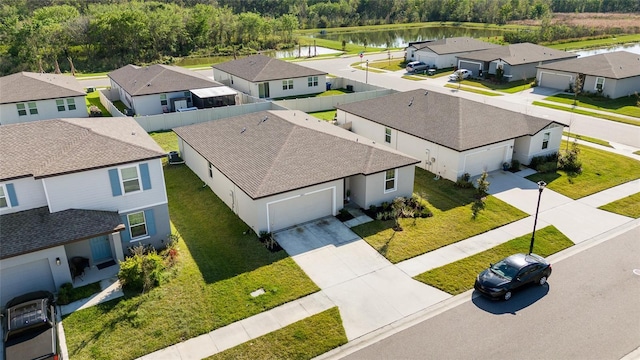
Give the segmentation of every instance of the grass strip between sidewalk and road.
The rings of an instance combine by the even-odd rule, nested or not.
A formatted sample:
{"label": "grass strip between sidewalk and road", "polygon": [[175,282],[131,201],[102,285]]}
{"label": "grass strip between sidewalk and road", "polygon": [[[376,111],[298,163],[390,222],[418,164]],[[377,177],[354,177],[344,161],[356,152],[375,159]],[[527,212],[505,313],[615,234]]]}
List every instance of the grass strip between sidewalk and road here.
{"label": "grass strip between sidewalk and road", "polygon": [[502,94],[499,94],[494,92],[486,91],[471,87],[465,86],[461,86],[450,84],[446,84],[443,86],[456,90],[460,90],[475,93],[484,95],[489,96],[502,96]]}
{"label": "grass strip between sidewalk and road", "polygon": [[573,106],[575,100],[578,107],[610,112],[615,114],[636,117],[640,120],[640,108],[637,104],[638,98],[635,96],[622,97],[614,99],[606,98],[600,96],[598,97],[579,95],[576,99],[573,94],[568,94],[561,93],[544,98],[545,101],[550,101]]}
{"label": "grass strip between sidewalk and road", "polygon": [[[575,200],[624,183],[640,178],[640,161],[625,156],[583,145],[578,145],[580,152],[577,159],[582,163],[582,174],[570,174],[561,170],[548,173],[536,173],[525,177],[534,182],[542,180],[547,183],[548,188]],[[566,141],[562,141],[559,153],[566,151],[567,146],[572,147]]]}
{"label": "grass strip between sidewalk and road", "polygon": [[640,218],[640,192],[634,194],[599,207],[599,209],[605,210],[610,212],[637,219]]}
{"label": "grass strip between sidewalk and road", "polygon": [[598,113],[570,107],[561,105],[557,105],[544,102],[537,101],[533,101],[532,104],[538,106],[540,106],[563,111],[572,112],[578,114],[590,116],[608,120],[622,123],[636,126],[640,126],[640,120],[636,120],[623,118],[611,115]]}
{"label": "grass strip between sidewalk and road", "polygon": [[471,209],[475,194],[475,189],[466,189],[456,188],[453,182],[445,179],[434,180],[435,175],[423,169],[416,167],[415,171],[414,192],[420,196],[433,216],[426,218],[415,218],[399,219],[403,231],[393,231],[394,220],[376,220],[353,227],[352,230],[392,263],[396,263],[465,239],[521,219],[527,216],[524,212],[490,195],[486,197],[486,209],[480,212],[476,219],[471,218],[472,213]]}
{"label": "grass strip between sidewalk and road", "polygon": [[608,141],[598,139],[578,134],[571,133],[564,131],[562,135],[571,138],[593,143],[599,145],[611,148],[613,148]]}
{"label": "grass strip between sidewalk and road", "polygon": [[342,323],[338,307],[334,307],[325,311],[294,323],[285,327],[216,354],[205,359],[208,360],[245,360],[262,359],[266,360],[275,359],[283,360],[292,359],[311,359],[348,342]]}
{"label": "grass strip between sidewalk and road", "polygon": [[[514,239],[487,250],[449,264],[425,272],[414,277],[417,280],[453,295],[459,294],[473,288],[475,278],[480,272],[488,267],[490,263],[494,263],[510,255],[517,253],[528,253],[530,244],[531,234],[527,234]],[[572,246],[573,242],[553,226],[549,226],[536,231],[535,243],[533,252],[541,256],[546,257]]]}

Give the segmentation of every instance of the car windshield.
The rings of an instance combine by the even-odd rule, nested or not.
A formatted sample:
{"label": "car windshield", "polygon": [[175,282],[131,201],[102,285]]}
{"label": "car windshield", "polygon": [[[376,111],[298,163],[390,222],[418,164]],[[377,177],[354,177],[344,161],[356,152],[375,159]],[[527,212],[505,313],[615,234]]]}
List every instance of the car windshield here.
{"label": "car windshield", "polygon": [[516,275],[518,271],[518,269],[510,265],[503,260],[491,266],[490,269],[492,272],[498,275],[510,280],[514,278]]}

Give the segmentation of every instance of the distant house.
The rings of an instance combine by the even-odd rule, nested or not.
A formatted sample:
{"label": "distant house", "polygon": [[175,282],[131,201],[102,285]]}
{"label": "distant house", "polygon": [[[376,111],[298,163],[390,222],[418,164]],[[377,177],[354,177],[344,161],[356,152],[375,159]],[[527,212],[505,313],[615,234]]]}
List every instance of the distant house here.
{"label": "distant house", "polygon": [[[111,82],[111,88],[118,92],[120,100],[136,115],[152,115],[176,111],[187,108],[196,107],[196,102],[202,100],[202,90],[221,88],[216,90],[222,99],[218,99],[218,106],[233,105],[235,101],[230,104],[227,96],[231,95],[235,99],[235,92],[212,80],[193,71],[179,67],[157,64],[145,67],[140,67],[133,65],[127,65],[107,74]],[[214,107],[217,102],[211,101],[211,106],[204,106],[205,102],[201,101],[203,107]],[[192,91],[198,91],[198,101],[192,95]]]}
{"label": "distant house", "polygon": [[474,77],[483,74],[496,75],[498,67],[503,70],[503,79],[507,81],[514,81],[532,78],[536,76],[536,66],[546,64],[562,60],[577,58],[576,54],[566,52],[530,43],[519,43],[507,45],[485,50],[473,52],[458,56],[457,67],[472,70]]}
{"label": "distant house", "polygon": [[337,112],[338,123],[349,127],[355,133],[421,160],[419,166],[437,175],[453,181],[468,172],[471,176],[503,168],[503,164],[515,159],[528,165],[532,157],[558,152],[564,124],[554,121],[510,111],[458,97],[418,89],[362,101],[339,105]]}
{"label": "distant house", "polygon": [[457,63],[456,57],[466,53],[496,48],[501,46],[467,37],[453,37],[436,40],[420,42],[412,42],[406,49],[406,61],[422,61],[429,65],[439,68],[455,67]]}
{"label": "distant house", "polygon": [[21,72],[5,76],[0,78],[0,124],[4,125],[8,124],[57,118],[61,117],[72,118],[88,117],[87,107],[85,103],[85,91],[78,81],[71,75],[41,73]]}
{"label": "distant house", "polygon": [[319,93],[326,90],[326,77],[327,73],[289,62],[262,55],[255,55],[214,65],[213,70],[214,79],[219,82],[252,96],[262,98],[276,98]]}
{"label": "distant house", "polygon": [[151,245],[160,248],[170,232],[168,208],[161,160],[166,154],[131,117],[111,118],[57,119],[0,126],[0,141],[3,145],[3,159],[0,163],[0,304],[21,293],[37,290],[55,291],[64,283],[71,282],[76,286],[114,276],[118,270],[118,261],[123,259],[129,248],[138,245]]}
{"label": "distant house", "polygon": [[611,52],[541,65],[537,66],[537,79],[540,86],[562,90],[574,89],[577,76],[582,77],[582,92],[600,93],[611,98],[616,98],[624,96],[628,96],[640,91],[640,55],[624,51]]}
{"label": "distant house", "polygon": [[259,112],[173,129],[178,136],[180,152],[188,167],[257,234],[263,231],[270,232],[326,216],[336,215],[347,199],[363,209],[400,196],[411,196],[413,191],[414,171],[417,160],[299,111],[280,110]]}

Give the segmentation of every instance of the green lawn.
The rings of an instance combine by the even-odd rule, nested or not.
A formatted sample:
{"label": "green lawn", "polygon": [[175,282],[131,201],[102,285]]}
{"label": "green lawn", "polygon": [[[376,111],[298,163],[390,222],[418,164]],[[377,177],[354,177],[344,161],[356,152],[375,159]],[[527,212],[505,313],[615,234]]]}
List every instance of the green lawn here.
{"label": "green lawn", "polygon": [[545,107],[563,111],[571,112],[584,115],[595,117],[627,124],[631,125],[640,126],[640,120],[636,120],[624,118],[612,115],[598,113],[591,111],[570,107],[562,105],[557,105],[544,102],[536,101],[531,102],[533,105]]}
{"label": "green lawn", "polygon": [[386,60],[381,60],[373,62],[369,62],[369,68],[375,68],[390,71],[397,71],[405,69],[405,59],[388,59]]}
{"label": "green lawn", "polygon": [[640,191],[638,193],[631,195],[600,207],[598,208],[600,209],[626,216],[634,218],[640,218]]}
{"label": "green lawn", "polygon": [[[531,234],[527,234],[479,253],[418,275],[413,278],[417,280],[453,295],[459,294],[473,288],[476,275],[488,267],[490,263],[494,263],[505,257],[517,253],[528,253],[530,244]],[[552,225],[536,231],[534,248],[533,252],[545,257],[572,246],[574,243]]]}
{"label": "green lawn", "polygon": [[[70,314],[63,319],[70,359],[132,359],[213,330],[320,290],[284,251],[273,253],[264,247],[247,227],[210,189],[202,187],[202,181],[183,164],[164,168],[171,220],[182,239],[178,242],[179,260],[175,276],[166,283],[145,294],[126,293],[125,297]],[[253,299],[249,293],[261,288],[267,292]],[[172,140],[164,139],[163,143],[167,150],[173,149]],[[170,137],[170,133],[157,133],[153,137]]]}
{"label": "green lawn", "polygon": [[[631,158],[586,146],[579,145],[580,153],[578,158],[582,163],[583,170],[581,174],[572,176],[563,171],[559,171],[552,173],[538,173],[527,176],[527,179],[536,182],[542,180],[546,182],[548,188],[573,199],[578,199],[615,186],[640,178],[640,162]],[[561,148],[561,152],[564,152],[567,146],[566,140],[562,142]]]}
{"label": "green lawn", "polygon": [[105,117],[110,117],[112,116],[108,110],[104,107],[100,101],[99,95],[99,91],[94,91],[92,92],[87,94],[85,98],[86,100],[87,111],[89,112],[89,107],[93,105],[97,106],[102,112],[102,116]]}
{"label": "green lawn", "polygon": [[585,141],[604,146],[612,148],[612,147],[608,141],[606,141],[590,137],[577,134],[570,133],[565,131],[564,133],[563,131],[563,136],[569,137],[573,139],[577,138],[577,139]]}
{"label": "green lawn", "polygon": [[486,91],[471,87],[463,86],[458,87],[458,85],[450,84],[445,84],[444,87],[459,90],[476,93],[488,96],[502,96],[502,94],[500,94],[493,92]]}
{"label": "green lawn", "polygon": [[404,230],[399,232],[393,231],[393,220],[383,221],[377,220],[351,228],[373,247],[393,263],[399,262],[456,242],[526,217],[525,213],[507,204],[492,196],[486,198],[486,208],[474,221],[471,217],[472,213],[471,208],[475,189],[461,189],[454,187],[453,182],[444,179],[434,180],[434,174],[416,167],[414,190],[415,194],[422,194],[433,217],[415,219],[401,219],[400,222]]}
{"label": "green lawn", "polygon": [[[577,106],[584,108],[594,109],[611,112],[616,114],[636,117],[640,118],[640,106],[637,105],[638,100],[635,96],[616,98],[618,99],[610,99],[603,97],[593,97],[581,95],[577,97]],[[545,98],[544,100],[565,104],[572,105],[574,104],[574,95],[570,94],[557,94]]]}
{"label": "green lawn", "polygon": [[308,114],[318,118],[327,121],[332,121],[335,117],[337,110],[326,110],[328,111],[311,112]]}
{"label": "green lawn", "polygon": [[251,360],[256,359],[267,360],[271,359],[275,360],[298,359],[311,359],[348,342],[338,309],[335,307],[257,338],[207,358],[209,360],[221,360],[225,359],[234,360]]}
{"label": "green lawn", "polygon": [[532,85],[534,79],[518,80],[513,81],[509,82],[496,83],[486,80],[466,79],[462,81],[462,85],[466,85],[481,88],[489,89],[494,91],[498,91],[511,94],[515,93],[531,88],[531,83]]}

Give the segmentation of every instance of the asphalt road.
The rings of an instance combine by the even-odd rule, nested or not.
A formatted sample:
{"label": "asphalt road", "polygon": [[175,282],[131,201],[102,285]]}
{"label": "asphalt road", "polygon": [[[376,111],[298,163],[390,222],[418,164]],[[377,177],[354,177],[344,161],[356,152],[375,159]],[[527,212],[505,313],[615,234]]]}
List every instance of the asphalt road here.
{"label": "asphalt road", "polygon": [[365,359],[566,359],[595,360],[620,359],[640,346],[640,276],[633,273],[633,269],[640,269],[640,226],[629,231],[551,265],[553,269],[548,286],[534,286],[515,294],[509,302],[493,302],[482,297],[475,297],[463,304],[395,334],[345,357],[350,360]]}

